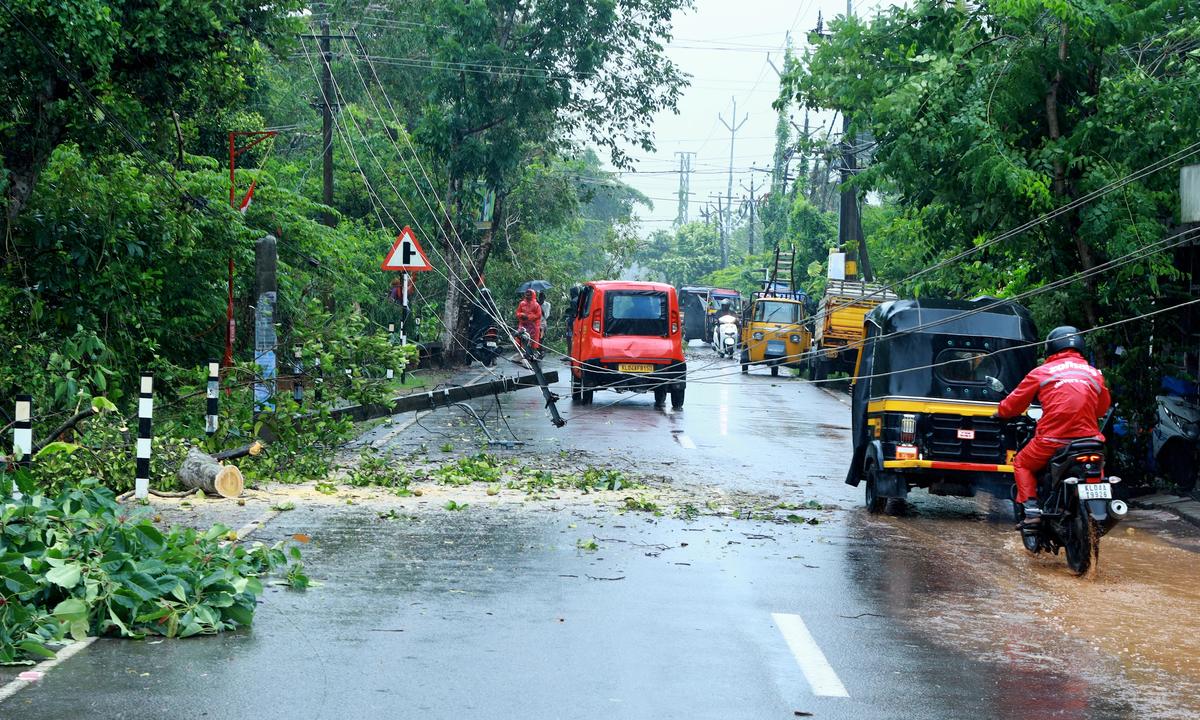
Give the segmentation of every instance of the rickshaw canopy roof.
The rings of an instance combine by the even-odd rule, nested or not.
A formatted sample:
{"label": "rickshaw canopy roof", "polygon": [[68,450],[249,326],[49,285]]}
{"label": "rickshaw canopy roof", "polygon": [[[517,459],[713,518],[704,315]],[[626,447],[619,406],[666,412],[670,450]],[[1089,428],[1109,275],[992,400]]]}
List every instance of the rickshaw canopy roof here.
{"label": "rickshaw canopy roof", "polygon": [[996,298],[982,297],[969,301],[947,300],[896,300],[879,305],[867,315],[866,322],[876,325],[883,336],[898,332],[938,335],[955,335],[1004,339],[1023,342],[1037,342],[1036,329],[1027,310],[1013,301],[989,307],[997,302]]}

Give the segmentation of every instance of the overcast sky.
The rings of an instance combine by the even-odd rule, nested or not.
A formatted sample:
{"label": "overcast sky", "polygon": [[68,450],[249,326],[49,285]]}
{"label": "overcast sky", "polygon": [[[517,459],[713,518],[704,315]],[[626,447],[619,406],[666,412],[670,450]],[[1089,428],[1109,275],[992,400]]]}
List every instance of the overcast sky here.
{"label": "overcast sky", "polygon": [[[677,214],[679,152],[686,151],[697,153],[692,162],[690,219],[700,219],[700,210],[713,193],[726,194],[731,136],[717,115],[732,123],[733,97],[737,102],[737,121],[747,118],[737,133],[733,159],[735,208],[750,180],[752,163],[766,170],[771,164],[777,115],[770,105],[778,96],[778,77],[767,61],[768,56],[781,68],[786,34],[790,31],[797,56],[803,51],[808,32],[816,26],[819,10],[827,18],[846,13],[845,0],[696,0],[696,8],[676,18],[674,38],[666,52],[692,79],[679,103],[679,114],[661,113],[654,121],[657,149],[652,155],[635,149],[636,172],[623,174],[622,179],[653,199],[655,208],[641,210],[645,232],[670,226]],[[856,0],[855,13],[873,14],[878,0]],[[765,173],[756,173],[755,188],[769,179]],[[814,126],[829,121],[828,115],[812,118]]]}

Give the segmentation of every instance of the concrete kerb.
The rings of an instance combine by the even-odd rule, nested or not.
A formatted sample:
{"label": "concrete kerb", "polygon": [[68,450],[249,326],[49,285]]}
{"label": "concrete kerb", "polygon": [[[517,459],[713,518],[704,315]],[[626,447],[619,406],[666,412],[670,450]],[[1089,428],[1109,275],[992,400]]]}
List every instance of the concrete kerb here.
{"label": "concrete kerb", "polygon": [[1200,527],[1200,502],[1188,496],[1179,496],[1159,493],[1129,500],[1129,504],[1136,508],[1150,510],[1160,510],[1168,512],[1193,525]]}

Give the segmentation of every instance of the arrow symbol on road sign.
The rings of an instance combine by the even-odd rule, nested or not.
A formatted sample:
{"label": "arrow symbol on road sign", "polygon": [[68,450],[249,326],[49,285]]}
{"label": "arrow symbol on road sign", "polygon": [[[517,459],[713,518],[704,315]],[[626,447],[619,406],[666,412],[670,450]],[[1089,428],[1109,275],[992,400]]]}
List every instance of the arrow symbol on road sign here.
{"label": "arrow symbol on road sign", "polygon": [[433,270],[432,266],[429,262],[414,233],[410,227],[406,226],[397,237],[395,243],[387,254],[381,268],[385,270],[415,272]]}

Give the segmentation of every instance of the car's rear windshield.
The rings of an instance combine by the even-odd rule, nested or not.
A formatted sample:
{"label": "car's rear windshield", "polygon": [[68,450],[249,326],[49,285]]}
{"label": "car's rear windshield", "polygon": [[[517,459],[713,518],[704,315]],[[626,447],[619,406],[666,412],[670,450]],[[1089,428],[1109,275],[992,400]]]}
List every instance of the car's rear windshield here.
{"label": "car's rear windshield", "polygon": [[760,301],[756,306],[754,321],[786,324],[794,324],[800,322],[799,312],[801,306],[797,303],[770,301]]}
{"label": "car's rear windshield", "polygon": [[631,335],[664,336],[668,334],[668,300],[666,292],[647,290],[627,290],[623,291],[610,291],[605,294],[605,335]]}

